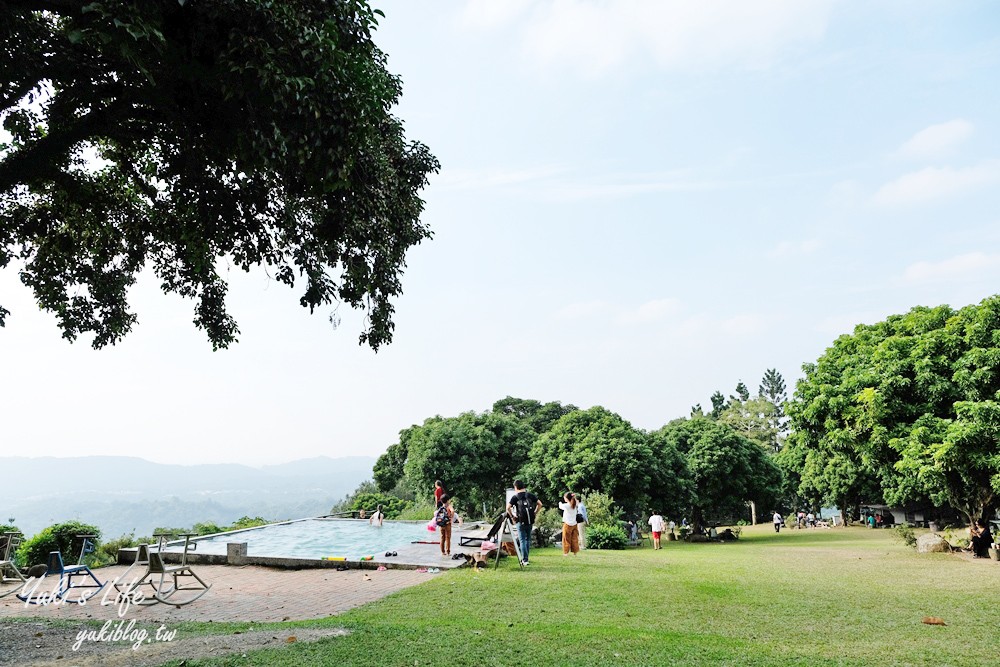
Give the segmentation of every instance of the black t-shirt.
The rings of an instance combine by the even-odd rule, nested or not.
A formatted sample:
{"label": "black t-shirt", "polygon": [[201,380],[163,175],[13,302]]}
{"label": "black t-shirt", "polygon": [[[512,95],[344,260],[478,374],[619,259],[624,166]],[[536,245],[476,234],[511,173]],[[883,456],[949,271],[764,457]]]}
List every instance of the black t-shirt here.
{"label": "black t-shirt", "polygon": [[538,501],[537,497],[532,493],[525,491],[520,491],[513,496],[509,502],[510,506],[514,508],[518,523],[524,523],[533,524],[535,519],[535,512]]}

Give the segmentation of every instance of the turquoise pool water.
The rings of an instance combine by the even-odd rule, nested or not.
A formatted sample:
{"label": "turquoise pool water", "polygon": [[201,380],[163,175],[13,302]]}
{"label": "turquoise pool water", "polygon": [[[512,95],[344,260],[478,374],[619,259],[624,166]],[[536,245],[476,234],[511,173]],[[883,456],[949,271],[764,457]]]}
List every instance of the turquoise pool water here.
{"label": "turquoise pool water", "polygon": [[197,539],[196,553],[225,555],[228,543],[247,543],[247,556],[321,559],[333,556],[354,559],[369,555],[383,555],[387,551],[392,551],[419,540],[437,540],[437,533],[428,531],[425,523],[385,521],[382,527],[370,526],[366,520],[316,518],[266,526]]}

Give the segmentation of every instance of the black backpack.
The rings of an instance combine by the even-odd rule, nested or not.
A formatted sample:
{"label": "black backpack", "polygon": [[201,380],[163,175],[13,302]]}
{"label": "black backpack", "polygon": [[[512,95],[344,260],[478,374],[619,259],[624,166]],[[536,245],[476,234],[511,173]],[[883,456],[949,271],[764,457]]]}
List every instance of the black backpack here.
{"label": "black backpack", "polygon": [[441,527],[449,525],[450,521],[450,518],[448,514],[447,508],[445,505],[441,505],[437,510],[434,517],[435,523],[436,525]]}
{"label": "black backpack", "polygon": [[519,493],[515,495],[517,520],[518,523],[533,524],[534,517],[533,512],[534,508],[531,504],[529,499],[527,493],[523,494]]}

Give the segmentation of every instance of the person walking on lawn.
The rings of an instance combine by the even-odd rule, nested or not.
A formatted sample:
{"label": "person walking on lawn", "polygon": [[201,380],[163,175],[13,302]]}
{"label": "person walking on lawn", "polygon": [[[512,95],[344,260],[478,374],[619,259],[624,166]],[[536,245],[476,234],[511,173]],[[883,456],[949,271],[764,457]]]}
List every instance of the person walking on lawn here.
{"label": "person walking on lawn", "polygon": [[661,549],[661,537],[664,530],[664,518],[654,509],[648,521],[651,528],[653,540],[653,547],[655,551]]}
{"label": "person walking on lawn", "polygon": [[520,480],[514,480],[515,494],[510,498],[508,511],[512,516],[513,520],[517,523],[521,553],[523,564],[528,565],[532,529],[537,513],[542,508],[542,504],[536,496],[526,490],[524,482]]}

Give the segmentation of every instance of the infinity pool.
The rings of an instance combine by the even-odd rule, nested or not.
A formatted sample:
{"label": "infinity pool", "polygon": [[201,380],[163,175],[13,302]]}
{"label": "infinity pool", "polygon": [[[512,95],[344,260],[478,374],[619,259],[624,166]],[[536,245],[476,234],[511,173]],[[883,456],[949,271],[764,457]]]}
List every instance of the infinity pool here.
{"label": "infinity pool", "polygon": [[[357,559],[368,555],[381,556],[416,541],[437,539],[437,533],[428,531],[424,522],[408,522],[386,521],[381,528],[372,526],[365,520],[311,518],[196,539],[198,545],[194,553],[226,555],[228,543],[247,543],[247,556],[320,559],[328,557],[342,557]],[[182,543],[169,549],[175,551],[183,547]]]}

